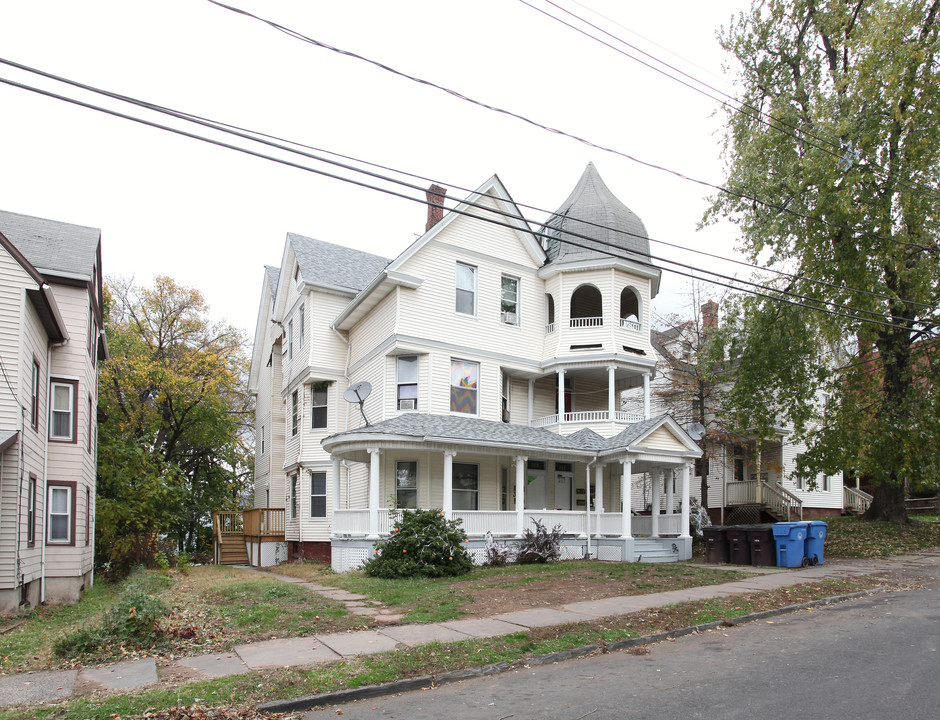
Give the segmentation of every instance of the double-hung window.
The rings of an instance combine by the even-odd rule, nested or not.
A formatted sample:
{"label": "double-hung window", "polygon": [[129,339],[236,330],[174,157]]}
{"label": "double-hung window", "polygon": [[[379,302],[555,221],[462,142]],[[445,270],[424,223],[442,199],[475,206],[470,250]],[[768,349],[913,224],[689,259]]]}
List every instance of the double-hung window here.
{"label": "double-hung window", "polygon": [[294,390],[291,395],[292,413],[291,435],[296,437],[299,427],[300,411],[298,395],[298,391]]}
{"label": "double-hung window", "polygon": [[293,349],[294,327],[293,318],[288,323],[288,359],[292,359],[293,355]]}
{"label": "double-hung window", "polygon": [[305,341],[305,311],[304,306],[302,303],[299,308],[299,314],[298,318],[299,322],[299,347],[303,348]]}
{"label": "double-hung window", "polygon": [[416,410],[418,395],[418,356],[398,356],[397,361],[397,410]]}
{"label": "double-hung window", "polygon": [[64,484],[60,485],[50,483],[48,495],[48,532],[47,539],[49,544],[74,544],[74,484]]}
{"label": "double-hung window", "polygon": [[52,381],[51,386],[51,395],[52,399],[50,439],[60,441],[75,442],[76,428],[76,387],[77,383],[64,381]]}
{"label": "double-hung window", "polygon": [[501,281],[501,323],[511,325],[519,325],[519,279],[509,276],[503,275]]}
{"label": "double-hung window", "polygon": [[37,479],[35,475],[31,474],[29,476],[27,500],[27,545],[31,548],[35,543],[36,509]]}
{"label": "double-hung window", "polygon": [[328,422],[328,393],[329,383],[325,382],[320,382],[313,385],[311,391],[311,429],[320,429],[327,428]]}
{"label": "double-hung window", "polygon": [[452,502],[454,510],[478,510],[479,480],[479,466],[475,464],[454,462],[452,466]]}
{"label": "double-hung window", "polygon": [[464,315],[475,316],[476,314],[477,267],[458,262],[456,266],[456,312]]}
{"label": "double-hung window", "polygon": [[326,518],[326,472],[310,472],[310,518]]}
{"label": "double-hung window", "polygon": [[39,408],[40,386],[41,379],[40,366],[38,361],[34,359],[32,366],[30,405],[30,424],[34,430],[38,430],[39,416]]}
{"label": "double-hung window", "polygon": [[417,508],[417,461],[398,461],[396,465],[396,504],[398,508],[413,509]]}
{"label": "double-hung window", "polygon": [[298,481],[297,475],[292,475],[290,478],[290,495],[289,499],[290,517],[292,519],[298,519],[298,514],[297,479]]}
{"label": "double-hung window", "polygon": [[475,415],[479,414],[478,400],[480,367],[478,363],[459,360],[451,360],[450,411],[456,413]]}

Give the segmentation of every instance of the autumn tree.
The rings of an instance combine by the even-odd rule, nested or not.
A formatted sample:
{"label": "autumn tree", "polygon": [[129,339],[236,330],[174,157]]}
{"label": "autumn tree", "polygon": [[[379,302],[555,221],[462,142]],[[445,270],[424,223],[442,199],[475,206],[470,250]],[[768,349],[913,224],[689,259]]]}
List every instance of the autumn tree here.
{"label": "autumn tree", "polygon": [[99,407],[108,415],[99,432],[97,551],[120,568],[152,561],[157,537],[167,535],[182,550],[193,552],[202,549],[210,528],[212,510],[235,508],[249,480],[250,401],[243,392],[247,360],[245,337],[233,327],[209,320],[208,307],[198,291],[180,286],[167,277],[157,277],[150,289],[121,280],[108,281],[106,327],[111,355],[100,371]]}
{"label": "autumn tree", "polygon": [[739,225],[742,246],[752,259],[787,274],[765,279],[773,291],[741,299],[729,309],[727,341],[737,338],[735,383],[726,401],[737,410],[740,423],[766,432],[781,414],[789,418],[810,449],[800,459],[797,471],[806,477],[849,469],[872,480],[874,499],[866,517],[905,522],[904,486],[937,482],[940,430],[935,353],[940,279],[937,230],[940,217],[940,85],[938,0],[755,0],[749,13],[738,17],[719,38],[735,62],[739,104],[728,113],[724,150],[727,169],[726,192],[715,198],[706,219],[725,215]]}

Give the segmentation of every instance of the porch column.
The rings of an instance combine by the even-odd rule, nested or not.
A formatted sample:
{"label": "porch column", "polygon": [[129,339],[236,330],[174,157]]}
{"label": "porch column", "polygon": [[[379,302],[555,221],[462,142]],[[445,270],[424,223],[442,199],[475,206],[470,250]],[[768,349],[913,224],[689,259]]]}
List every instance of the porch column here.
{"label": "porch column", "polygon": [[339,456],[331,456],[332,464],[332,508],[334,512],[341,508],[340,497],[341,492],[340,467],[340,461]]}
{"label": "porch column", "polygon": [[591,539],[591,469],[593,462],[586,464],[586,474],[585,478],[586,486],[586,531],[587,547],[585,559],[590,559],[592,554]]}
{"label": "porch column", "polygon": [[456,451],[444,451],[443,501],[442,502],[442,510],[446,519],[451,521],[453,512],[452,502],[453,498],[452,493],[452,486],[453,472],[452,467],[453,461]]}
{"label": "porch column", "polygon": [[632,472],[632,462],[626,459],[622,464],[621,489],[622,511],[621,538],[628,538],[632,536],[632,529],[631,525],[632,519],[631,515],[632,497],[631,498],[632,488],[631,476]]}
{"label": "porch column", "polygon": [[377,538],[379,533],[379,522],[378,518],[379,500],[380,460],[381,450],[377,448],[368,448],[367,450],[370,456],[369,477],[369,538]]}
{"label": "porch column", "polygon": [[[604,480],[603,478],[604,466],[601,462],[600,463],[595,464],[595,513],[600,514],[605,512],[604,503]],[[599,522],[598,524],[598,531],[599,529]]]}
{"label": "porch column", "polygon": [[558,421],[560,425],[563,421],[564,422],[565,408],[565,369],[561,369],[557,371],[558,393]]}
{"label": "porch column", "polygon": [[522,537],[524,529],[524,500],[525,478],[525,463],[528,458],[521,456],[514,457],[515,467],[515,501],[516,523],[516,537]]}
{"label": "porch column", "polygon": [[674,514],[674,490],[676,475],[676,470],[672,469],[666,476],[666,480],[665,481],[666,485],[665,489],[666,493],[666,514]]}
{"label": "porch column", "polygon": [[658,470],[652,474],[652,492],[651,509],[652,513],[651,520],[651,537],[658,538],[659,534],[660,495],[660,486],[664,479],[664,471]]}
{"label": "porch column", "polygon": [[690,537],[690,468],[689,464],[684,464],[681,470],[681,510],[680,537],[686,538]]}
{"label": "porch column", "polygon": [[616,387],[615,374],[616,368],[612,366],[607,367],[608,373],[608,394],[609,416],[609,421],[612,422],[616,420],[616,412],[618,408],[616,406]]}
{"label": "porch column", "polygon": [[532,426],[534,419],[534,388],[535,380],[530,378],[528,381],[528,425]]}
{"label": "porch column", "polygon": [[650,373],[644,373],[643,376],[644,398],[644,419],[650,419]]}

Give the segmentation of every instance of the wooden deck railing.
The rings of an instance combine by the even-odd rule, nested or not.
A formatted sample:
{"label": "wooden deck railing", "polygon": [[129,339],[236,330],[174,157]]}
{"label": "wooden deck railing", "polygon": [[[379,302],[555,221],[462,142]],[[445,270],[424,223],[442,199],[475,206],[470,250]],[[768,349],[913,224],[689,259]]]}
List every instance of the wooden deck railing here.
{"label": "wooden deck railing", "polygon": [[774,516],[788,519],[802,519],[802,502],[800,498],[778,484],[765,481],[734,481],[726,484],[726,506],[747,505],[760,505],[766,507]]}
{"label": "wooden deck railing", "polygon": [[261,541],[284,541],[285,511],[281,508],[257,508],[244,511],[214,511],[213,516],[214,562],[218,564],[222,563],[223,548],[228,540],[227,552],[231,551],[231,545],[236,542],[247,551],[249,543],[253,543],[258,566],[261,561]]}
{"label": "wooden deck railing", "polygon": [[843,484],[843,509],[851,513],[862,514],[867,511],[872,501],[872,495],[861,490]]}

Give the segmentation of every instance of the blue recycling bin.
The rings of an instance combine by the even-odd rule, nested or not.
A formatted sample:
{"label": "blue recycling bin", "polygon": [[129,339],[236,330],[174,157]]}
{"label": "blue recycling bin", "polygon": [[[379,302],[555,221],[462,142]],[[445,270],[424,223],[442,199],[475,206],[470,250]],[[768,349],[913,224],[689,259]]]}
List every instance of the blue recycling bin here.
{"label": "blue recycling bin", "polygon": [[804,554],[809,564],[815,565],[824,563],[824,546],[827,533],[827,523],[823,521],[809,521],[805,524],[808,526],[804,549]]}
{"label": "blue recycling bin", "polygon": [[773,524],[773,533],[776,546],[777,565],[781,567],[794,568],[803,566],[805,559],[805,542],[807,534],[807,524],[803,522],[781,522]]}

